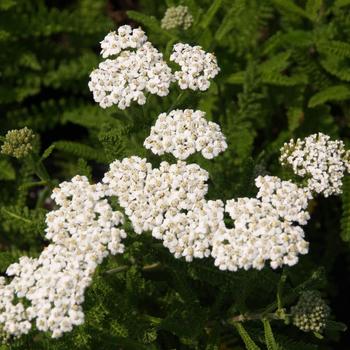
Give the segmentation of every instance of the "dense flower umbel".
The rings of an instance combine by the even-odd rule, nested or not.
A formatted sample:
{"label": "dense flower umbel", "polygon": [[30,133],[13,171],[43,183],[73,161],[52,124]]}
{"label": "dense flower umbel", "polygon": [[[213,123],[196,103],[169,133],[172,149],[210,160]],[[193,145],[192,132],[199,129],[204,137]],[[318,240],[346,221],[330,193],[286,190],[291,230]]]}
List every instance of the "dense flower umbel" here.
{"label": "dense flower umbel", "polygon": [[21,129],[12,130],[8,131],[5,137],[5,141],[1,147],[1,153],[4,154],[15,157],[19,159],[25,157],[32,151],[33,147],[32,143],[35,138],[35,135],[31,129],[25,127]]}
{"label": "dense flower umbel", "polygon": [[153,169],[150,163],[136,156],[130,158],[126,158],[121,161],[115,161],[110,166],[110,171],[106,173],[103,182],[108,185],[107,195],[118,197],[119,203],[125,210],[136,232],[140,234],[145,231],[152,231],[153,236],[164,241],[165,246],[178,257],[183,256],[189,261],[195,256],[203,257],[211,252],[208,250],[210,237],[205,235],[199,236],[191,229],[195,224],[191,218],[196,215],[198,223],[201,218],[199,214],[201,203],[207,191],[207,185],[208,173],[195,164],[189,164],[179,161],[173,165],[163,161],[159,168]]}
{"label": "dense flower umbel", "polygon": [[308,244],[304,239],[304,233],[300,225],[305,225],[310,216],[306,211],[308,201],[311,197],[308,191],[298,187],[289,181],[283,181],[277,177],[267,176],[263,177],[259,176],[255,182],[259,190],[257,198],[242,198],[227,201],[225,209],[233,220],[234,228],[230,229],[222,228],[214,233],[212,255],[215,259],[215,265],[221,269],[235,271],[242,268],[246,269],[263,269],[266,260],[270,260],[271,267],[276,268],[283,265],[293,265],[297,263],[299,254],[306,254],[308,250]]}
{"label": "dense flower umbel", "polygon": [[326,322],[330,314],[330,309],[323,299],[320,296],[318,292],[314,291],[305,291],[300,297],[297,305],[291,308],[293,324],[303,331],[306,332],[310,332],[310,331],[319,333],[323,331],[326,326]]}
{"label": "dense flower umbel", "polygon": [[161,21],[161,27],[166,30],[173,29],[178,27],[182,27],[185,31],[186,30],[191,26],[193,22],[193,18],[191,14],[190,14],[187,6],[183,6],[181,5],[174,7],[170,7],[167,9],[163,18]]}
{"label": "dense flower umbel", "polygon": [[[105,198],[105,189],[102,184],[90,185],[85,177],[76,176],[69,182],[62,183],[59,188],[55,189],[52,196],[60,208],[49,213],[46,218],[47,228],[45,237],[53,241],[41,254],[37,259],[25,257],[20,258],[19,263],[14,263],[8,267],[7,274],[14,277],[10,283],[6,284],[3,277],[0,281],[0,324],[7,333],[16,336],[27,333],[31,328],[31,321],[36,319],[36,326],[39,331],[52,331],[52,337],[59,337],[64,333],[72,330],[73,326],[84,323],[84,316],[81,305],[84,300],[85,289],[91,284],[93,274],[96,268],[108,254],[122,253],[124,249],[121,239],[127,236],[125,231],[117,227],[123,222],[123,215],[113,210]],[[27,307],[20,301],[15,304],[15,297],[28,299],[31,305]]]}
{"label": "dense flower umbel", "polygon": [[215,123],[206,121],[204,112],[200,111],[194,111],[190,109],[184,110],[172,110],[169,114],[163,113],[159,115],[155,125],[151,129],[150,136],[145,139],[144,146],[155,154],[161,155],[165,153],[171,153],[177,158],[183,160],[195,152],[201,152],[203,156],[208,159],[212,159],[227,148],[226,138],[222,133],[219,125]]}
{"label": "dense flower umbel", "polygon": [[141,28],[133,29],[128,25],[123,26],[119,27],[117,33],[114,31],[108,34],[101,42],[101,54],[104,59],[110,56],[118,55],[122,50],[129,49],[137,49],[141,47],[147,41],[147,37],[144,32]]}
{"label": "dense flower umbel", "polygon": [[[162,96],[166,96],[169,92],[169,86],[173,78],[171,70],[163,59],[163,55],[148,42],[146,37],[141,29],[135,29],[131,32],[131,27],[127,26],[123,26],[118,29],[118,35],[113,32],[107,35],[102,42],[102,51],[103,57],[118,55],[115,59],[108,59],[100,63],[98,69],[95,69],[90,75],[89,88],[93,93],[94,99],[102,108],[106,108],[116,104],[121,109],[128,108],[133,100],[142,106],[146,101],[145,92]],[[125,48],[138,48],[134,52]]]}
{"label": "dense flower umbel", "polygon": [[109,33],[101,43],[102,49],[101,53],[104,58],[114,56],[100,63],[98,68],[90,74],[89,88],[93,93],[94,100],[104,109],[116,104],[121,110],[130,106],[133,100],[142,106],[146,101],[145,92],[162,96],[168,95],[171,82],[177,81],[181,89],[206,90],[211,86],[209,79],[213,78],[218,74],[219,70],[215,56],[202,50],[199,46],[192,47],[186,44],[177,43],[174,47],[170,59],[179,64],[182,70],[173,74],[170,68],[164,60],[162,55],[147,39],[146,35],[140,28],[134,29],[127,25],[118,28],[118,33],[114,32]]}
{"label": "dense flower umbel", "polygon": [[328,135],[317,133],[309,136],[302,140],[298,138],[296,142],[292,139],[281,148],[281,155],[280,160],[282,165],[287,165],[291,166],[295,174],[307,178],[307,185],[310,190],[317,193],[321,193],[326,197],[333,194],[341,194],[342,181],[345,171],[350,171],[350,160],[349,158],[350,152],[345,150],[343,142],[338,140],[332,141]]}
{"label": "dense flower umbel", "polygon": [[170,60],[173,61],[179,65],[182,70],[175,72],[175,77],[181,89],[188,89],[205,91],[210,87],[210,79],[214,78],[219,73],[220,69],[218,66],[216,58],[214,54],[205,52],[200,46],[191,46],[187,44],[178,43],[173,46],[173,52],[170,57]]}

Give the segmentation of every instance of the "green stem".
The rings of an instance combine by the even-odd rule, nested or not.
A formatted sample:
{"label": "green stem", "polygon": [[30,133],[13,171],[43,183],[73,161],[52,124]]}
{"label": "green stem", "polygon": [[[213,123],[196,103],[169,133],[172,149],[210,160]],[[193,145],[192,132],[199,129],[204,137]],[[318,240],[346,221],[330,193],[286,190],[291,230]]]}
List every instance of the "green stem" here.
{"label": "green stem", "polygon": [[286,281],[287,277],[287,276],[284,269],[283,270],[280,280],[278,284],[277,291],[277,307],[279,312],[283,311],[282,294],[284,285]]}
{"label": "green stem", "polygon": [[[110,274],[122,272],[127,270],[132,266],[128,265],[123,265],[106,271],[105,274]],[[157,269],[161,266],[161,263],[159,262],[151,264],[147,265],[144,265],[142,268],[143,271],[149,271]]]}
{"label": "green stem", "polygon": [[[285,319],[280,316],[277,311],[276,313],[261,313],[247,314],[243,314],[232,317],[231,318],[227,320],[227,323],[232,324],[231,325],[238,322],[244,322],[254,320],[261,320],[265,319],[270,320],[283,320]],[[291,315],[290,314],[286,314],[283,316],[287,317],[291,317]]]}
{"label": "green stem", "polygon": [[47,171],[45,167],[41,161],[38,161],[35,166],[35,170],[37,175],[41,180],[41,181],[45,181],[50,182],[50,178]]}
{"label": "green stem", "polygon": [[34,154],[31,155],[31,160],[34,173],[36,174],[41,181],[41,182],[45,182],[49,187],[51,189],[54,187],[49,174],[46,169],[42,161],[39,157],[38,155]]}
{"label": "green stem", "polygon": [[23,217],[16,214],[7,210],[8,209],[2,208],[3,212],[4,212],[10,216],[16,219],[23,221],[23,222],[31,224],[32,222],[31,220],[24,218]]}
{"label": "green stem", "polygon": [[47,181],[38,181],[36,182],[32,182],[24,184],[19,186],[19,189],[23,190],[31,188],[31,187],[44,186],[48,184]]}
{"label": "green stem", "polygon": [[167,111],[167,113],[168,113],[175,108],[180,101],[184,95],[184,91],[181,91],[179,95],[178,95],[176,99],[173,103],[169,108]]}
{"label": "green stem", "polygon": [[155,325],[159,325],[163,320],[164,319],[153,316],[147,315],[143,315],[144,318],[149,321],[153,324]]}

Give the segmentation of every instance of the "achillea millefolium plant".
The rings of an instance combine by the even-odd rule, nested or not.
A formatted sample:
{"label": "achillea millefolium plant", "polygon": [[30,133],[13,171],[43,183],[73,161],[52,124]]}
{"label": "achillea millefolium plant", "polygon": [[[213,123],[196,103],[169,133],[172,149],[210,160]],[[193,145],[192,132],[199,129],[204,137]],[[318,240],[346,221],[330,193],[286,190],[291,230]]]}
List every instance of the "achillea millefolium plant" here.
{"label": "achillea millefolium plant", "polygon": [[85,0],[68,2],[3,0],[0,4],[0,120],[0,270],[0,349],[255,349],[348,349],[346,325],[349,311],[348,290],[350,223],[349,136],[350,60],[350,1],[232,0],[139,1],[128,14],[128,24],[111,22],[111,12],[118,10],[118,2]]}

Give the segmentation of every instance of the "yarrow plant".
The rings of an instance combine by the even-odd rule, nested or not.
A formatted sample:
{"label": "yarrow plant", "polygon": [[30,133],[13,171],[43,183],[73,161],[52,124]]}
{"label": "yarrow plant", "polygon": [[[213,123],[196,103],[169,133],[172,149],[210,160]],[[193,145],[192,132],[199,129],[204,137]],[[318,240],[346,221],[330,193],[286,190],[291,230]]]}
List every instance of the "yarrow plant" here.
{"label": "yarrow plant", "polygon": [[169,114],[163,113],[158,116],[156,123],[151,129],[150,136],[145,139],[144,146],[152,151],[154,154],[161,155],[165,153],[171,153],[177,158],[183,160],[187,158],[192,154],[199,151],[206,159],[212,159],[227,148],[227,144],[218,124],[208,121],[204,118],[205,113],[201,111],[185,110],[172,110]]}
{"label": "yarrow plant", "polygon": [[[19,262],[8,266],[6,273],[14,278],[8,285],[2,276],[0,280],[0,323],[4,332],[9,335],[18,336],[28,333],[31,328],[31,321],[35,321],[36,328],[41,331],[51,331],[53,338],[61,337],[63,333],[72,331],[72,327],[84,323],[84,315],[81,305],[84,301],[84,291],[91,283],[94,272],[96,268],[108,254],[115,254],[124,252],[124,247],[120,240],[126,237],[126,232],[118,227],[124,221],[122,213],[113,210],[105,198],[105,189],[102,184],[90,185],[86,177],[75,176],[70,182],[64,182],[53,191],[52,198],[61,208],[50,212],[46,216],[46,238],[54,242],[47,246],[37,259],[25,257],[20,258]],[[30,306],[26,307],[22,299],[30,300]],[[16,302],[17,297],[20,301]]]}
{"label": "yarrow plant", "polygon": [[287,166],[291,166],[295,174],[307,179],[307,186],[312,192],[321,193],[326,197],[333,194],[341,194],[342,179],[346,171],[350,173],[350,151],[346,151],[344,143],[339,140],[332,141],[329,136],[321,133],[311,135],[302,140],[298,138],[296,141],[292,140],[288,143],[285,143],[281,150],[281,155],[280,160],[282,165]]}
{"label": "yarrow plant", "polygon": [[3,145],[1,147],[1,153],[7,155],[20,159],[24,157],[28,156],[33,149],[33,142],[35,138],[35,135],[32,130],[31,130],[26,127],[18,130],[12,130],[7,133],[5,137]]}
{"label": "yarrow plant", "polygon": [[134,29],[126,25],[118,28],[118,33],[114,32],[108,34],[101,43],[101,53],[103,58],[118,56],[113,59],[108,59],[100,63],[98,68],[90,74],[89,88],[93,93],[94,99],[103,109],[116,104],[121,110],[130,106],[132,101],[136,101],[140,106],[146,102],[146,93],[155,94],[159,96],[164,96],[168,95],[171,82],[177,81],[181,89],[206,90],[210,87],[210,79],[218,75],[219,69],[214,55],[204,52],[199,46],[193,47],[182,44],[174,44],[174,52],[169,59],[180,65],[182,71],[172,73],[170,68],[164,60],[162,54],[147,40],[147,36],[140,28]]}
{"label": "yarrow plant", "polygon": [[[167,113],[161,113],[143,145],[156,155],[171,153],[177,160],[173,163],[162,161],[156,168],[145,158],[133,156],[113,161],[100,182],[91,185],[86,177],[76,176],[70,181],[61,183],[51,194],[59,208],[46,214],[46,238],[52,241],[37,258],[23,257],[7,268],[7,275],[13,279],[0,278],[0,325],[5,334],[17,337],[29,332],[34,321],[38,330],[51,332],[52,337],[57,338],[84,322],[83,306],[85,289],[91,284],[95,268],[109,255],[123,254],[125,246],[121,241],[128,236],[122,225],[128,219],[135,233],[140,235],[149,232],[177,258],[184,258],[186,262],[211,257],[217,269],[231,271],[255,269],[262,270],[268,262],[273,269],[287,265],[292,266],[298,263],[299,255],[308,253],[308,244],[302,227],[309,221],[308,204],[317,193],[326,196],[341,193],[341,182],[345,172],[350,170],[349,154],[341,141],[331,141],[329,137],[320,133],[295,142],[292,140],[281,149],[281,163],[292,167],[294,174],[307,177],[307,184],[300,185],[269,175],[255,177],[255,184],[258,189],[255,197],[207,200],[209,173],[199,165],[184,162],[191,155],[199,151],[205,159],[213,159],[225,151],[228,145],[219,125],[205,119],[206,114],[199,110],[175,109]],[[179,65],[182,70],[172,73],[162,55],[148,40],[142,29],[133,29],[129,26],[122,26],[115,32],[109,33],[101,43],[103,62],[90,75],[89,87],[96,102],[103,108],[115,105],[120,109],[126,109],[134,101],[141,105],[146,102],[146,92],[162,97],[168,95],[170,83],[176,81],[181,89],[206,91],[211,81],[220,71],[214,54],[205,52],[201,47],[180,43],[175,44],[170,59]],[[322,331],[327,308],[316,309],[320,322],[315,326],[295,315],[295,319],[301,329]],[[109,201],[116,198],[120,210],[114,210]],[[233,227],[227,226],[227,213]],[[294,310],[296,315],[301,308],[299,304]]]}
{"label": "yarrow plant", "polygon": [[179,65],[182,70],[175,72],[175,77],[181,89],[187,89],[204,91],[208,89],[210,85],[210,79],[214,78],[219,73],[220,69],[218,66],[215,55],[206,52],[199,46],[195,46],[193,47],[187,44],[179,43],[174,45],[173,52],[170,57],[170,60],[173,61]]}
{"label": "yarrow plant", "polygon": [[189,11],[188,7],[186,6],[178,5],[180,6],[166,8],[167,9],[161,21],[161,27],[166,30],[175,29],[173,28],[181,27],[185,30],[189,29],[191,26],[193,22],[193,18]]}
{"label": "yarrow plant", "polygon": [[[162,96],[166,96],[169,91],[169,86],[172,80],[171,70],[163,59],[163,55],[148,42],[144,32],[140,29],[133,29],[129,26],[125,25],[118,29],[118,34],[114,32],[108,34],[101,43],[101,53],[104,58],[118,55],[116,58],[107,60],[99,64],[99,68],[93,71],[90,76],[89,88],[93,93],[95,101],[99,103],[102,108],[110,107],[115,104],[121,109],[128,108],[133,100],[142,106],[146,101],[145,92]],[[133,52],[129,49],[137,49]]]}

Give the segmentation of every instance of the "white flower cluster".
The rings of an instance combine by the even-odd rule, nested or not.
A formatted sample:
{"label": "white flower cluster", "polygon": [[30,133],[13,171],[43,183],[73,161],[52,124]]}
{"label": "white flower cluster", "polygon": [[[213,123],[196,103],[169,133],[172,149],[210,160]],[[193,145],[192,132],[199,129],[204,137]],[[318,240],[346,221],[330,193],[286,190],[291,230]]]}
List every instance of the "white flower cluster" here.
{"label": "white flower cluster", "polygon": [[191,26],[193,22],[193,18],[189,11],[187,6],[178,5],[180,6],[166,8],[167,9],[164,16],[161,21],[161,27],[166,30],[175,29],[173,28],[181,27],[185,30],[186,30],[191,27]]}
{"label": "white flower cluster", "polygon": [[212,245],[212,255],[215,259],[215,265],[222,270],[235,271],[242,268],[246,270],[251,268],[262,269],[266,260],[270,260],[271,267],[276,268],[286,264],[291,266],[297,263],[299,254],[306,254],[308,250],[308,244],[304,239],[304,233],[300,225],[305,225],[310,216],[306,210],[311,194],[306,190],[301,188],[289,181],[283,181],[276,177],[268,176],[256,178],[256,186],[260,189],[256,198],[242,198],[227,201],[225,211],[228,212],[234,223],[234,228],[228,229],[222,227],[214,233]]}
{"label": "white flower cluster", "polygon": [[208,123],[204,117],[205,113],[199,110],[195,111],[189,109],[184,110],[172,110],[169,114],[163,113],[158,116],[155,126],[151,127],[151,132],[144,142],[144,147],[151,150],[154,154],[161,155],[165,153],[171,153],[177,158],[183,160],[187,158],[192,154],[196,152],[201,152],[203,156],[208,159],[212,159],[227,148],[226,138],[222,133],[219,125],[210,121]]}
{"label": "white flower cluster", "polygon": [[[272,268],[297,264],[299,254],[307,254],[309,245],[304,239],[304,232],[301,226],[306,224],[309,218],[307,210],[308,202],[312,197],[312,188],[301,188],[289,181],[285,181],[273,176],[259,176],[255,181],[259,190],[256,198],[241,198],[229,200],[225,203],[220,200],[206,200],[208,173],[196,164],[188,164],[182,161],[172,164],[163,161],[157,169],[145,160],[135,156],[113,162],[101,183],[90,185],[85,177],[76,176],[71,182],[64,182],[53,192],[52,197],[61,208],[47,214],[46,237],[53,241],[37,259],[22,257],[19,262],[9,266],[6,273],[14,278],[8,284],[5,278],[0,277],[0,329],[6,333],[15,336],[28,333],[35,319],[37,329],[52,332],[52,337],[59,337],[84,321],[82,306],[85,290],[90,284],[97,265],[109,254],[123,253],[124,247],[120,240],[126,237],[125,231],[117,227],[124,222],[122,213],[113,211],[105,197],[116,196],[131,222],[136,233],[151,231],[153,237],[162,240],[164,245],[177,258],[184,257],[186,261],[211,256],[215,259],[215,263],[221,270],[262,269],[269,260]],[[349,167],[349,154],[344,151],[342,143],[330,141],[324,134],[313,135],[306,140],[288,143],[291,157],[307,157],[305,150],[312,152],[311,146],[328,154],[331,164],[342,159],[344,169]],[[317,152],[310,160],[323,160],[318,163],[325,175],[333,169]],[[224,218],[225,211],[232,218],[233,228],[227,228]],[[334,181],[328,184],[334,194]],[[23,297],[29,301],[30,306],[23,302]]]}
{"label": "white flower cluster", "polygon": [[123,50],[128,48],[137,49],[141,47],[147,40],[147,37],[144,32],[141,28],[133,29],[128,25],[124,25],[118,28],[118,34],[114,31],[109,33],[104,39],[101,43],[101,54],[103,58],[108,58],[106,57],[117,55]]}
{"label": "white flower cluster", "polygon": [[[85,289],[91,284],[93,274],[96,268],[109,253],[113,254],[122,253],[124,249],[121,239],[126,237],[125,231],[116,227],[123,222],[123,215],[113,210],[105,198],[105,189],[102,184],[90,185],[85,177],[76,176],[69,182],[64,182],[53,192],[52,197],[61,208],[47,214],[47,221],[46,238],[54,241],[41,254],[37,259],[25,257],[20,258],[19,263],[14,263],[7,268],[7,275],[14,276],[10,283],[6,285],[4,277],[0,279],[0,325],[6,333],[16,336],[28,333],[31,328],[31,321],[35,319],[37,329],[43,331],[51,331],[54,338],[59,337],[64,333],[72,330],[73,326],[82,324],[85,320],[81,305],[84,300]],[[26,298],[30,303],[30,307],[25,307],[20,298]]]}
{"label": "white flower cluster", "polygon": [[218,66],[215,55],[211,53],[207,53],[199,46],[195,46],[193,47],[187,44],[178,43],[174,45],[170,60],[173,61],[179,65],[182,70],[175,72],[175,77],[181,89],[188,89],[206,91],[210,85],[210,79],[215,77],[219,73],[220,69]]}
{"label": "white flower cluster", "polygon": [[[153,169],[150,163],[138,157],[132,157],[111,163],[109,172],[105,174],[103,181],[108,187],[107,194],[111,196],[117,196],[120,204],[131,221],[135,232],[140,234],[145,231],[151,231],[154,237],[163,241],[164,246],[168,248],[177,258],[184,257],[187,261],[212,255],[215,259],[215,265],[221,269],[235,271],[241,268],[263,268],[266,260],[271,260],[271,267],[276,268],[284,264],[293,265],[298,262],[298,254],[307,254],[308,244],[304,239],[304,233],[300,225],[305,225],[309,217],[306,208],[311,195],[308,190],[301,188],[289,181],[283,181],[276,177],[265,176],[256,178],[256,185],[260,189],[257,198],[243,198],[228,201],[225,208],[223,201],[206,201],[207,185],[208,173],[197,165],[179,161],[173,165],[163,161],[158,169]],[[224,222],[224,210],[228,212],[234,222],[234,229],[227,229]]]}
{"label": "white flower cluster", "polygon": [[146,92],[160,96],[168,96],[170,84],[177,80],[181,89],[206,90],[211,86],[209,79],[214,77],[218,74],[219,70],[215,56],[202,50],[200,46],[191,47],[190,45],[179,43],[174,45],[172,54],[170,58],[181,66],[181,70],[173,74],[170,68],[164,60],[162,54],[150,43],[142,29],[133,29],[128,25],[120,26],[117,32],[110,32],[101,43],[101,53],[103,58],[111,57],[100,63],[98,68],[91,72],[88,86],[95,100],[103,109],[116,104],[121,110],[129,107],[134,100],[142,106],[146,101]]}
{"label": "white flower cluster", "polygon": [[163,161],[156,170],[144,159],[133,157],[113,162],[110,166],[110,171],[105,174],[103,181],[108,187],[107,196],[117,196],[119,203],[124,209],[131,222],[136,233],[140,234],[145,231],[152,231],[153,236],[164,241],[164,245],[177,257],[184,256],[188,262],[194,257],[201,257],[208,256],[210,252],[208,248],[210,244],[209,236],[194,229],[199,224],[204,225],[203,216],[199,215],[204,212],[203,203],[204,197],[207,192],[207,185],[208,173],[195,164],[189,164],[179,161],[173,165]]}
{"label": "white flower cluster", "polygon": [[[118,35],[114,33],[109,33],[102,42],[102,53],[103,57],[119,54],[115,59],[108,59],[100,63],[98,69],[95,69],[90,75],[89,88],[93,93],[94,99],[103,108],[110,107],[115,104],[121,109],[129,107],[132,101],[136,101],[140,106],[146,102],[145,92],[162,96],[166,96],[169,92],[169,86],[173,79],[171,70],[163,59],[163,55],[148,42],[146,37],[141,29],[136,29],[132,30],[128,25],[118,28]],[[126,50],[126,48],[136,48],[136,51]]]}
{"label": "white flower cluster", "polygon": [[343,142],[338,140],[332,141],[328,135],[317,133],[309,136],[302,140],[298,138],[296,142],[292,139],[281,148],[281,155],[280,160],[282,165],[287,165],[291,166],[295,174],[307,178],[307,186],[312,192],[321,193],[326,197],[333,194],[341,194],[342,181],[345,171],[350,172],[350,152],[345,150]]}

